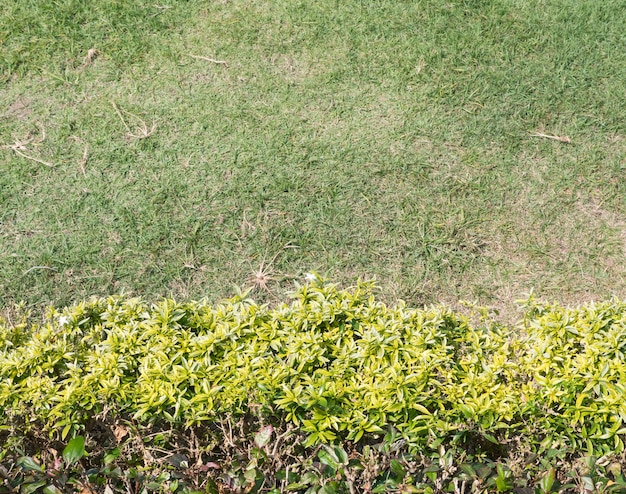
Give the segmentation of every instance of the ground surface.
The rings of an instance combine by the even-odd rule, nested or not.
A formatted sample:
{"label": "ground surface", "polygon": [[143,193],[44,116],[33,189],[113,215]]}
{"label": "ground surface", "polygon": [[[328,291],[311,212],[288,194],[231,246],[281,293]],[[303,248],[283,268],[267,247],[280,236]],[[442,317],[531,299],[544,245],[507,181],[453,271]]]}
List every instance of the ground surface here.
{"label": "ground surface", "polygon": [[233,286],[255,286],[257,300],[278,299],[309,271],[317,271],[341,283],[351,284],[359,277],[377,277],[383,299],[392,302],[400,298],[413,306],[470,299],[514,313],[514,302],[531,289],[540,297],[573,304],[614,295],[625,297],[626,176],[626,11],[621,0],[422,1],[315,1],[132,2],[67,0],[31,3],[7,0],[0,17],[0,305],[22,300],[34,307],[68,304],[85,297],[125,291],[151,298],[165,296],[218,299],[233,294]]}

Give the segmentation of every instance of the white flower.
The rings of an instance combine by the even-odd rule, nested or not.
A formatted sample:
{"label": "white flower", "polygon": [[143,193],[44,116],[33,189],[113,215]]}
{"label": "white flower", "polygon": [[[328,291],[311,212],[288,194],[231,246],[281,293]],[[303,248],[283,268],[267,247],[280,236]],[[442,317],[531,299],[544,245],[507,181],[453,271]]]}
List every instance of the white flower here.
{"label": "white flower", "polygon": [[312,282],[316,280],[317,278],[317,276],[315,274],[311,273],[306,273],[304,277],[307,282]]}
{"label": "white flower", "polygon": [[62,327],[66,325],[70,322],[70,318],[67,316],[60,316],[59,319],[59,325]]}

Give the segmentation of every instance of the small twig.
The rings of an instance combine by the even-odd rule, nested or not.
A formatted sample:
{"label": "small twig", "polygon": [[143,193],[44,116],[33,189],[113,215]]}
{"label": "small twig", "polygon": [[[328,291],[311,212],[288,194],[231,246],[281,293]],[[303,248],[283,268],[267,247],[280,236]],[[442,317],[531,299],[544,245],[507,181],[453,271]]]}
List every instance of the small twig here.
{"label": "small twig", "polygon": [[82,158],[80,162],[79,163],[81,171],[86,178],[86,173],[85,166],[87,162],[88,158],[88,145],[86,142]]}
{"label": "small twig", "polygon": [[188,55],[192,57],[192,58],[204,60],[215,64],[221,64],[227,66],[228,66],[228,62],[227,61],[219,60],[203,56],[194,55]]}
{"label": "small twig", "polygon": [[25,275],[34,270],[46,270],[57,271],[57,269],[52,267],[46,266],[34,266],[23,272],[23,275]]}
{"label": "small twig", "polygon": [[54,167],[55,165],[53,164],[39,159],[25,154],[20,151],[17,146],[4,146],[2,147],[7,147],[12,149],[15,153],[22,157],[39,163],[49,167]]}
{"label": "small twig", "polygon": [[152,6],[157,9],[158,9],[158,11],[152,14],[150,17],[155,17],[172,8],[173,7],[169,6],[155,4],[155,5]]}
{"label": "small twig", "polygon": [[286,431],[278,436],[276,438],[274,442],[274,446],[270,455],[272,458],[276,458],[277,453],[278,451],[279,445],[282,445],[282,440],[284,439],[292,433],[293,427],[289,424]]}
{"label": "small twig", "polygon": [[129,127],[128,126],[115,102],[112,101],[111,103],[127,131],[128,134],[132,134]]}
{"label": "small twig", "polygon": [[88,144],[80,138],[76,136],[70,136],[76,141],[84,144],[84,150],[83,155],[80,161],[79,162],[80,169],[84,177],[85,175],[86,178],[86,171],[85,166],[87,162],[88,158]]}
{"label": "small twig", "polygon": [[536,137],[548,139],[555,140],[559,142],[571,144],[573,142],[572,141],[569,137],[565,136],[561,136],[551,135],[540,133],[535,133],[530,135],[532,136],[530,137]]}
{"label": "small twig", "polygon": [[38,123],[38,127],[40,128],[42,135],[38,142],[38,144],[43,142],[46,138],[46,133],[45,128],[43,125]]}
{"label": "small twig", "polygon": [[141,122],[141,127],[139,127],[134,131],[138,133],[133,133],[124,119],[122,113],[113,100],[111,103],[127,131],[128,136],[139,139],[143,139],[151,136],[156,128],[156,124],[153,124],[149,130],[145,121],[138,116],[130,112],[122,110],[127,114]]}
{"label": "small twig", "polygon": [[232,429],[229,417],[226,422],[228,426],[228,433],[226,430],[223,419],[219,421],[219,428],[221,429],[225,443],[230,447],[234,449],[236,447],[233,436]]}

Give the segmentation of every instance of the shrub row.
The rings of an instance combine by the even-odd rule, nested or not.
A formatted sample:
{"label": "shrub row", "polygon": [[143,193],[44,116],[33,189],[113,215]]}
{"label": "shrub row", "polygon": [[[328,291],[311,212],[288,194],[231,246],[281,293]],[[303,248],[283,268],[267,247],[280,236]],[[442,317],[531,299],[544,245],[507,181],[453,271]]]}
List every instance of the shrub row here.
{"label": "shrub row", "polygon": [[[412,309],[401,303],[391,308],[374,299],[372,283],[360,282],[350,290],[341,290],[319,278],[294,292],[292,302],[273,307],[255,304],[243,293],[215,307],[205,302],[177,303],[169,299],[150,305],[138,299],[119,296],[85,302],[63,310],[50,309],[43,324],[33,324],[28,318],[14,324],[0,323],[0,426],[7,441],[2,457],[40,455],[45,441],[29,444],[24,437],[47,437],[49,441],[64,441],[81,434],[94,435],[94,423],[104,424],[109,430],[129,424],[141,431],[166,428],[182,431],[203,431],[205,442],[248,441],[242,450],[250,453],[261,430],[296,437],[302,450],[292,457],[318,454],[338,448],[355,459],[373,444],[386,451],[388,465],[406,471],[405,458],[422,458],[423,468],[433,467],[425,460],[452,450],[459,452],[453,462],[474,461],[521,463],[538,456],[555,455],[562,459],[584,454],[608,457],[624,452],[626,409],[625,392],[626,304],[614,301],[572,309],[525,300],[523,320],[513,328],[498,323],[481,310],[469,318],[443,307]],[[232,424],[248,424],[238,429],[244,437],[233,438]],[[494,475],[505,475],[493,466]]]}

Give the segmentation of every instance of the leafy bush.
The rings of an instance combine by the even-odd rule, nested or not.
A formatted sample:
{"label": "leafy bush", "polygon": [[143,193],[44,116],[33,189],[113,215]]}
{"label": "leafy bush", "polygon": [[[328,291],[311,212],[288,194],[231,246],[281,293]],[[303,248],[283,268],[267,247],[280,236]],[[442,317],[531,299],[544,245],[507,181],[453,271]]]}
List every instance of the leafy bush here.
{"label": "leafy bush", "polygon": [[[168,491],[225,489],[264,492],[288,490],[303,492],[508,492],[519,486],[546,493],[592,483],[595,489],[621,489],[626,411],[624,399],[626,304],[616,301],[573,309],[526,300],[524,320],[514,329],[499,324],[481,310],[468,317],[441,307],[419,310],[376,302],[371,283],[360,282],[351,290],[341,290],[319,278],[295,291],[292,302],[273,307],[255,304],[243,293],[215,307],[203,302],[177,303],[168,299],[152,305],[119,296],[89,301],[60,311],[51,308],[44,323],[0,323],[0,409],[5,485],[30,485],[30,489],[75,489],[88,484],[111,490],[147,489]],[[68,461],[65,452],[78,439],[87,437],[89,456],[77,455]]]}

